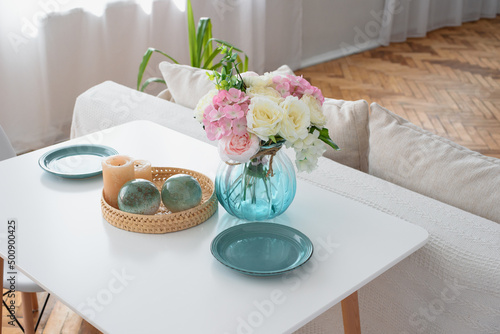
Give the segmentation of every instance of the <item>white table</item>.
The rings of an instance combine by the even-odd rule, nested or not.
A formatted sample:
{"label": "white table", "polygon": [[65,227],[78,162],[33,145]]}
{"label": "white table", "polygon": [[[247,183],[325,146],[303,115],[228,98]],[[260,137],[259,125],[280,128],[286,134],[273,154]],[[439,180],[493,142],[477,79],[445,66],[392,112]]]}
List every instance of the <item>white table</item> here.
{"label": "white table", "polygon": [[0,255],[6,259],[6,221],[14,217],[17,221],[17,262],[19,269],[78,313],[97,328],[106,333],[213,333],[222,334],[245,333],[291,333],[354,292],[425,244],[428,234],[422,228],[298,179],[296,197],[289,209],[274,221],[296,228],[309,236],[315,247],[313,257],[307,264],[284,276],[270,277],[250,277],[231,270],[215,260],[209,250],[212,239],[221,231],[237,223],[221,206],[211,219],[194,228],[169,234],[155,235],[132,233],[113,227],[102,218],[100,204],[102,176],[79,180],[65,179],[44,172],[38,165],[38,158],[50,149],[71,144],[95,143],[111,146],[121,153],[151,161],[154,166],[171,166],[196,170],[214,179],[219,158],[215,147],[147,121],[136,121],[1,162],[0,217],[2,223]]}

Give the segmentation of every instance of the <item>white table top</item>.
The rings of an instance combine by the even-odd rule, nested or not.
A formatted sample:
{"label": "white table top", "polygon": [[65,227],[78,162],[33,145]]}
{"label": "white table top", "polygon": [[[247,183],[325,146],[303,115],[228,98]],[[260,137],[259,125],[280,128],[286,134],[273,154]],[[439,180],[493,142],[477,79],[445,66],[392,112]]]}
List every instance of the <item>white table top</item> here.
{"label": "white table top", "polygon": [[104,144],[135,158],[150,160],[154,166],[180,167],[199,171],[214,179],[219,160],[216,148],[153,123],[145,121],[138,121],[0,162],[0,218],[4,227],[0,234],[0,256],[6,257],[7,219],[17,219],[17,262],[19,269],[105,333],[215,333],[222,334],[245,333],[289,333],[299,328],[388,269],[425,244],[428,234],[421,228],[358,202],[320,188],[301,180],[297,180],[297,195],[288,210],[274,221],[296,228],[309,236],[315,247],[312,259],[305,265],[283,276],[269,277],[252,277],[235,272],[219,263],[210,253],[210,243],[219,232],[237,223],[221,206],[211,219],[194,228],[169,234],[151,235],[128,232],[111,226],[102,218],[100,204],[102,176],[85,179],[64,179],[45,172],[38,165],[38,158],[47,150],[72,144]]}

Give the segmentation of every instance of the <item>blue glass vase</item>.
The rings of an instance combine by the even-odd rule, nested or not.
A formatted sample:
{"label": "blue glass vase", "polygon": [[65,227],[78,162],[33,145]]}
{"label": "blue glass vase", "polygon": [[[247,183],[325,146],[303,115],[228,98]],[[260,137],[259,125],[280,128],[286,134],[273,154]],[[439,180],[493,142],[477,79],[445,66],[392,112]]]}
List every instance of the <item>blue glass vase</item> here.
{"label": "blue glass vase", "polygon": [[243,164],[228,164],[222,161],[217,171],[215,182],[215,189],[218,200],[228,213],[238,218],[250,221],[269,220],[283,213],[293,201],[296,191],[296,178],[294,166],[289,158],[281,149],[281,143],[261,148],[261,152],[273,147],[279,149],[274,156],[268,155],[263,155]]}

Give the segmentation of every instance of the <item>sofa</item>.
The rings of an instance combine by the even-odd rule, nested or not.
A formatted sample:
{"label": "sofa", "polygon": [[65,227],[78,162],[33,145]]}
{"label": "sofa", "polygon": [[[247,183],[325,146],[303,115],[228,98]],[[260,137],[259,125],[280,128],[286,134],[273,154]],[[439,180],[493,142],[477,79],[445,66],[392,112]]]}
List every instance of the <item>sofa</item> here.
{"label": "sofa", "polygon": [[[327,98],[324,105],[327,123],[332,138],[342,149],[338,152],[329,149],[320,160],[318,168],[311,173],[298,173],[297,177],[331,191],[364,203],[426,229],[430,234],[428,244],[359,290],[359,301],[362,332],[375,334],[442,333],[500,333],[500,160],[479,154],[420,128],[375,103],[368,107],[367,101],[342,101]],[[203,141],[209,142],[201,126],[193,117],[193,111],[199,99],[213,86],[203,71],[186,66],[162,63],[161,69],[168,88],[157,97],[143,93],[110,81],[101,83],[80,95],[75,104],[71,134],[74,138],[134,120],[149,120]],[[343,333],[340,306],[336,305],[297,331],[301,334]],[[288,67],[283,66],[276,70],[281,73],[292,73]],[[321,222],[335,224],[335,212],[332,208],[331,222]]]}

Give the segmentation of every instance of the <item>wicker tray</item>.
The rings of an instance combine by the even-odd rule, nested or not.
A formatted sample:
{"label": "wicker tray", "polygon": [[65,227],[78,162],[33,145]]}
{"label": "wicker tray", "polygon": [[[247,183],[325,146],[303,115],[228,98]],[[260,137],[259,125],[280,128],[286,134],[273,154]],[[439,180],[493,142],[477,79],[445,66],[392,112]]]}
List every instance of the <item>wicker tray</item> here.
{"label": "wicker tray", "polygon": [[133,214],[121,211],[111,206],[101,196],[101,206],[103,216],[107,222],[116,227],[129,231],[143,233],[158,234],[179,231],[198,225],[205,221],[213,215],[217,209],[218,203],[215,193],[213,181],[203,174],[190,170],[178,168],[160,167],[152,167],[153,181],[160,191],[165,180],[171,176],[177,174],[187,174],[192,176],[197,179],[202,189],[202,200],[199,205],[191,209],[175,213],[170,212],[162,203],[158,211],[155,215],[147,215]]}

